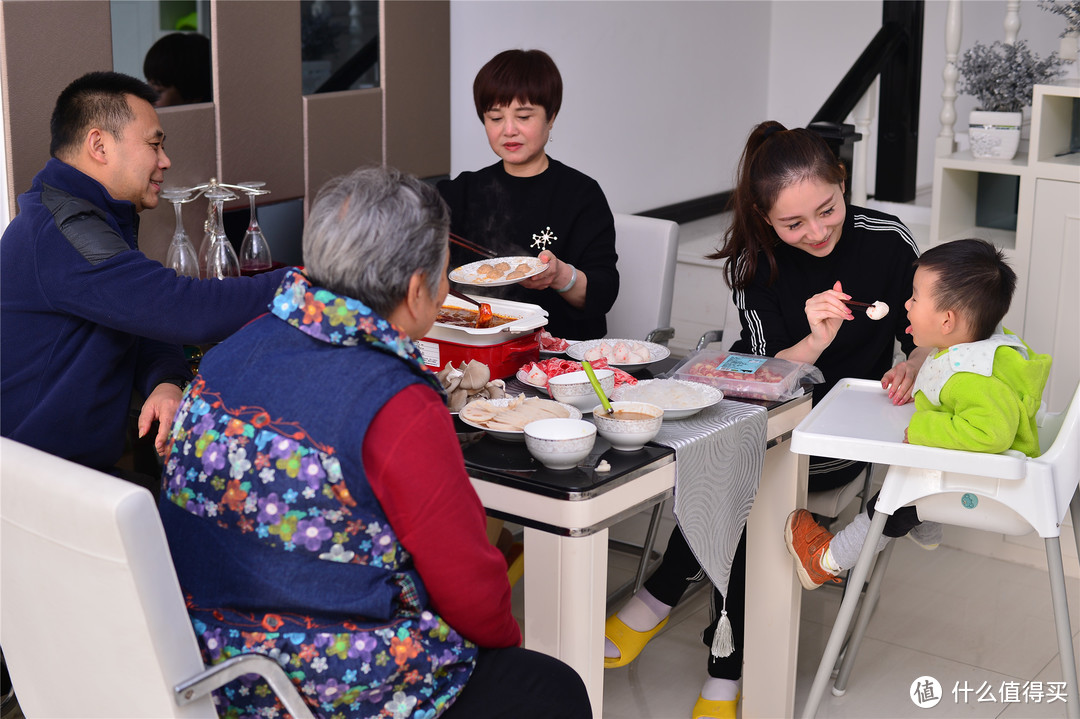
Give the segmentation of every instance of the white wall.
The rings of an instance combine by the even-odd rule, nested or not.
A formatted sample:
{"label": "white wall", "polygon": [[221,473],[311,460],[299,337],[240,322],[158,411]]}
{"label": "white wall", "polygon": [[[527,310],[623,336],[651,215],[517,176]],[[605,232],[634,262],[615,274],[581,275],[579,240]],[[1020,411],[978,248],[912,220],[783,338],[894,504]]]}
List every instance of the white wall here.
{"label": "white wall", "polygon": [[[451,174],[485,166],[495,161],[471,102],[471,83],[479,67],[497,52],[511,47],[540,48],[550,53],[561,69],[565,86],[563,107],[554,129],[549,154],[598,179],[616,212],[635,212],[730,189],[739,154],[750,127],[761,120],[776,119],[790,126],[805,126],[881,25],[881,0],[778,0],[768,1],[594,0],[453,0],[451,11]],[[934,141],[939,132],[944,54],[945,0],[929,0],[926,5],[917,187],[928,188],[932,177]],[[1002,39],[1006,0],[969,0],[963,4],[963,52],[977,39],[987,42]],[[1021,0],[1021,37],[1042,57],[1057,49],[1061,18],[1039,9],[1035,0]],[[962,96],[957,102],[957,132],[963,132],[974,101]],[[872,190],[875,150],[871,146],[869,174]]]}
{"label": "white wall", "polygon": [[615,212],[636,212],[721,191],[731,186],[731,177],[748,130],[765,113],[768,77],[769,2],[695,2],[454,0],[451,7],[451,174],[490,165],[498,159],[490,149],[472,103],[471,83],[478,69],[497,52],[510,48],[539,48],[551,54],[565,81],[563,105],[553,129],[549,154],[598,180]]}

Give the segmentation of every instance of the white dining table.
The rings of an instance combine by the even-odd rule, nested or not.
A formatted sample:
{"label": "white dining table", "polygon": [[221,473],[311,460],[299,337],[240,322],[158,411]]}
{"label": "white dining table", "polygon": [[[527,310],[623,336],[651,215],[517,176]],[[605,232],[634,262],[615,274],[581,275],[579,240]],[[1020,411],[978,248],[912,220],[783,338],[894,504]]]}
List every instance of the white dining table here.
{"label": "white dining table", "polygon": [[[674,450],[648,445],[632,469],[618,469],[618,476],[591,487],[587,476],[575,481],[567,473],[524,470],[528,456],[522,444],[519,449],[497,448],[520,464],[499,469],[500,457],[490,456],[473,461],[478,453],[466,449],[466,463],[472,483],[489,514],[523,525],[525,550],[524,591],[524,646],[559,658],[578,671],[588,690],[595,718],[603,717],[603,660],[609,526],[672,496],[677,478]],[[784,521],[793,508],[805,506],[808,458],[790,452],[791,432],[810,411],[811,397],[807,394],[769,406],[763,471],[754,504],[747,521],[747,595],[742,712],[744,719],[791,716],[793,712],[801,589],[783,540]],[[630,459],[613,450],[605,453],[605,458]],[[609,449],[599,437],[595,453]]]}

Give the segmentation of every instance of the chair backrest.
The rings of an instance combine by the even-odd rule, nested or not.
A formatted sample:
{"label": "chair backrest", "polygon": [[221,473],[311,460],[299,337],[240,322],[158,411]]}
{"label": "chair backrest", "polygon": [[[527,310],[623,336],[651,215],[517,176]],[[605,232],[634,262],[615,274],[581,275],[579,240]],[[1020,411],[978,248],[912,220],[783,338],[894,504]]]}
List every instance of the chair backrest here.
{"label": "chair backrest", "polygon": [[1057,504],[1061,512],[1060,520],[1063,516],[1080,481],[1080,383],[1077,384],[1069,404],[1063,412],[1046,415],[1040,425],[1040,444],[1043,451],[1039,457],[1030,461],[1049,467],[1053,474]]}
{"label": "chair backrest", "polygon": [[20,705],[27,717],[212,717],[217,715],[208,696],[183,708],[174,703],[172,686],[204,669],[154,500],[146,489],[3,438],[0,442],[0,558],[4,572],[0,591],[0,640]]}
{"label": "chair backrest", "polygon": [[650,332],[670,325],[673,290],[678,248],[678,225],[671,221],[625,214],[615,214],[616,248],[619,257],[617,265],[620,276],[620,290],[618,298],[607,315],[608,338],[645,339]]}
{"label": "chair backrest", "polygon": [[[1024,459],[1025,476],[1017,480],[895,467],[890,470],[890,476],[895,470],[898,482],[887,488],[884,484],[877,503],[888,510],[915,501],[920,518],[1014,535],[1027,533],[1033,528],[1042,538],[1059,536],[1061,523],[1080,482],[1080,385],[1063,413],[1045,415],[1040,426],[1040,444],[1047,449],[1038,457]],[[886,485],[893,478],[887,476]],[[969,495],[977,495],[973,502]]]}

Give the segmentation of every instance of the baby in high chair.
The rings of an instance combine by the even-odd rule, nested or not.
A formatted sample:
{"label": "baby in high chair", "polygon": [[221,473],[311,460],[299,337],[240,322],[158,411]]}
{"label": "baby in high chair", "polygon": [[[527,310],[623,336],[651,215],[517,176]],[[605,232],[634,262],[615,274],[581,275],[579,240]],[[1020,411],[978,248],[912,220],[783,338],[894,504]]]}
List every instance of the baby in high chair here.
{"label": "baby in high chair", "polygon": [[[997,248],[981,239],[964,239],[933,247],[916,260],[912,295],[905,304],[910,325],[908,331],[917,346],[935,348],[920,368],[914,387],[915,412],[905,433],[905,443],[991,453],[1013,451],[1036,457],[1040,453],[1036,417],[1052,361],[1049,355],[1035,353],[1023,340],[1000,326],[1016,287],[1016,275]],[[870,526],[876,495],[861,514],[835,535],[816,523],[809,512],[800,508],[789,515],[785,531],[788,550],[795,559],[801,584],[810,590],[828,581],[839,582],[837,574],[855,565]],[[926,549],[937,548],[942,532],[940,523],[920,521],[915,507],[902,507],[888,519],[876,551],[881,551],[891,538],[907,535]],[[888,374],[882,384],[888,386]]]}

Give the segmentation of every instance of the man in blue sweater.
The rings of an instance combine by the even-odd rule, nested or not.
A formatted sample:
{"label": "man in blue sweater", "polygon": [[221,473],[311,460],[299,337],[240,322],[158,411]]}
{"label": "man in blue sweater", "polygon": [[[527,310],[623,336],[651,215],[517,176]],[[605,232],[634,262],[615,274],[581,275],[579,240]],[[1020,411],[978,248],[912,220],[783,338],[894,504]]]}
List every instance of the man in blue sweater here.
{"label": "man in blue sweater", "polygon": [[134,78],[113,72],[94,72],[75,80],[59,96],[51,120],[51,158],[34,179],[30,190],[18,197],[19,213],[0,238],[0,434],[48,452],[103,471],[113,471],[123,452],[132,391],[145,398],[138,421],[140,437],[159,423],[154,445],[162,453],[189,371],[181,345],[221,341],[266,309],[285,271],[221,281],[180,277],[137,249],[138,213],[157,206],[164,172],[171,164],[164,150],[165,135],[152,104],[158,96],[148,85]]}

